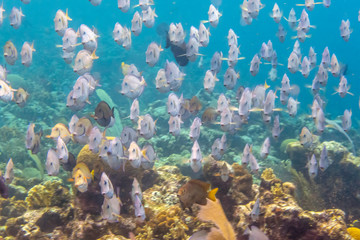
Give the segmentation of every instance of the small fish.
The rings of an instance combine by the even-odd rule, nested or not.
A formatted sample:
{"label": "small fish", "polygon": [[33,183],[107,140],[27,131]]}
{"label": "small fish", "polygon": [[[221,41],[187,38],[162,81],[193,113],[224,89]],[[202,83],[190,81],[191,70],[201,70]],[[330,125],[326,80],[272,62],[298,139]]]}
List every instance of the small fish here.
{"label": "small fish", "polygon": [[344,112],[344,114],[342,118],[342,125],[343,129],[345,132],[349,131],[350,127],[351,129],[352,121],[351,119],[352,113],[351,109],[350,111],[346,109]]}
{"label": "small fish", "polygon": [[274,119],[272,131],[272,135],[274,139],[278,139],[280,135],[281,132],[280,128],[279,115],[276,115]]}
{"label": "small fish", "polygon": [[295,100],[294,100],[291,96],[288,100],[287,108],[290,116],[293,117],[295,117],[297,113],[297,107],[298,109],[297,105],[299,104],[299,102]]}
{"label": "small fish", "polygon": [[182,94],[180,98],[178,98],[176,94],[172,93],[170,93],[168,97],[167,105],[167,109],[168,113],[172,116],[176,116],[179,115],[180,108],[181,106],[182,98],[183,100]]}
{"label": "small fish", "polygon": [[5,180],[3,176],[0,176],[0,193],[1,197],[5,198],[5,199],[9,197],[9,190]]}
{"label": "small fish", "polygon": [[170,85],[170,90],[175,91],[176,91],[181,87],[185,74],[181,72],[179,68],[174,62],[170,62],[167,60],[166,59],[165,70],[165,74],[167,83]]}
{"label": "small fish", "polygon": [[180,135],[181,125],[183,122],[180,116],[170,116],[168,123],[169,125],[169,133],[173,135],[174,136],[178,136]]}
{"label": "small fish", "polygon": [[64,36],[64,34],[66,30],[68,27],[68,21],[69,21],[73,20],[68,16],[68,12],[66,8],[66,12],[65,14],[61,9],[57,10],[54,20],[55,30],[57,32],[59,36]]}
{"label": "small fish", "polygon": [[287,33],[287,31],[286,31],[281,23],[280,22],[278,26],[278,30],[276,34],[276,36],[280,39],[278,40],[282,43],[285,41]]}
{"label": "small fish", "polygon": [[150,66],[152,67],[153,66],[158,62],[161,50],[162,52],[163,50],[157,43],[153,42],[148,46],[146,53],[146,63]]}
{"label": "small fish", "polygon": [[56,151],[57,157],[61,162],[66,164],[68,162],[69,154],[68,149],[65,143],[61,137],[59,135],[57,139]]}
{"label": "small fish", "polygon": [[77,123],[79,119],[76,115],[75,113],[71,118],[68,125],[68,129],[71,135],[72,134],[73,134],[75,129],[76,123]]}
{"label": "small fish", "polygon": [[126,13],[130,8],[130,0],[117,0],[118,6],[118,7],[122,12]]}
{"label": "small fish", "polygon": [[310,20],[308,15],[305,9],[303,9],[303,10],[300,17],[299,22],[297,29],[298,30],[300,30],[304,32],[305,33],[307,33],[309,31],[310,27],[314,27],[310,25]]}
{"label": "small fish", "polygon": [[137,129],[140,135],[141,136],[147,140],[151,138],[155,135],[156,129],[156,121],[154,121],[150,114],[146,114],[145,116],[139,116],[138,125],[138,129]]}
{"label": "small fish", "polygon": [[120,23],[116,22],[113,30],[113,38],[115,42],[119,45],[122,45],[124,40],[124,29]]}
{"label": "small fish", "polygon": [[248,0],[244,0],[242,5],[240,5],[241,9],[241,19],[240,24],[244,26],[245,25],[249,25],[251,24],[253,19],[250,15],[248,9]]}
{"label": "small fish", "polygon": [[327,85],[328,79],[328,73],[323,64],[320,64],[318,71],[316,77],[317,75],[317,80],[318,80],[321,86],[325,87]]}
{"label": "small fish", "polygon": [[199,47],[200,43],[199,42],[196,38],[192,37],[191,37],[186,45],[186,54],[185,54],[187,58],[188,58],[190,62],[192,62],[196,61],[198,55],[202,55],[200,54],[199,53]]}
{"label": "small fish", "polygon": [[134,168],[139,168],[141,164],[141,159],[142,157],[147,158],[146,155],[146,151],[145,149],[141,150],[137,143],[133,141],[130,145],[128,150],[129,154],[129,161]]}
{"label": "small fish", "polygon": [[276,81],[278,78],[277,73],[277,69],[275,68],[271,68],[271,69],[268,73],[268,79],[270,79],[272,81]]}
{"label": "small fish", "polygon": [[199,144],[198,144],[197,140],[195,140],[192,148],[190,161],[190,165],[192,169],[195,173],[199,172],[202,166],[202,156]]}
{"label": "small fish", "polygon": [[341,76],[338,89],[335,90],[337,91],[333,94],[339,93],[339,94],[342,98],[346,96],[346,94],[354,95],[348,91],[350,88],[347,83],[347,78],[346,80],[345,76]]}
{"label": "small fish", "polygon": [[331,0],[323,0],[323,5],[327,8],[329,8],[331,4]]}
{"label": "small fish", "polygon": [[[107,145],[108,147],[106,152],[107,156],[104,158],[107,163],[112,169],[117,170],[119,170],[123,165],[123,171],[126,171],[124,170],[125,164],[124,159],[124,149],[122,144],[119,138],[117,137],[116,137],[111,140],[106,140],[109,141]],[[101,155],[104,156],[104,150]]]}
{"label": "small fish", "polygon": [[311,69],[310,62],[306,56],[303,59],[302,63],[301,64],[301,69],[300,71],[305,78],[307,78],[309,76]]}
{"label": "small fish", "polygon": [[250,64],[250,72],[252,76],[256,76],[259,71],[260,65],[261,64],[258,54],[255,54]]}
{"label": "small fish", "polygon": [[164,93],[170,91],[170,86],[167,82],[166,78],[165,71],[164,69],[159,69],[159,70],[155,79],[156,83],[156,88],[159,92]]}
{"label": "small fish", "polygon": [[232,175],[231,166],[225,162],[224,163],[220,169],[220,176],[223,182],[227,182],[228,181],[230,176]]}
{"label": "small fish", "polygon": [[325,171],[329,166],[330,164],[328,156],[328,152],[325,144],[324,143],[323,147],[322,151],[321,151],[319,163],[319,167],[321,171]]}
{"label": "small fish", "polygon": [[120,213],[122,204],[119,197],[115,195],[113,195],[113,197],[109,199],[105,197],[101,209],[101,215],[103,219],[107,220],[107,222],[112,223],[118,222],[120,220],[118,220]]}
{"label": "small fish", "polygon": [[209,39],[210,33],[209,29],[206,29],[205,25],[201,22],[199,26],[199,32],[198,30],[199,36],[199,40],[200,44],[204,47],[207,47],[209,43]]}
{"label": "small fish", "polygon": [[129,50],[131,48],[132,44],[131,34],[131,30],[126,27],[123,27],[123,34],[121,36],[121,40],[118,40],[122,42],[122,47],[127,50]]}
{"label": "small fish", "polygon": [[209,199],[214,201],[215,199],[215,195],[218,189],[217,188],[210,190],[210,184],[196,179],[192,179],[187,182],[187,183],[180,187],[180,188],[177,195],[179,198],[181,206],[183,209],[187,208],[191,209],[191,208],[194,203],[202,205],[206,205],[207,200],[205,199],[209,198]]}
{"label": "small fish", "polygon": [[39,152],[41,136],[42,136],[42,131],[39,131],[41,132],[35,134],[34,129],[36,124],[30,123],[27,130],[26,139],[26,149],[31,150],[32,154],[36,154]]}
{"label": "small fish", "polygon": [[235,86],[237,83],[237,79],[241,78],[240,77],[239,73],[236,73],[234,69],[232,67],[228,67],[228,68],[225,73],[224,78],[224,85],[228,90],[232,90]]}
{"label": "small fish", "polygon": [[202,105],[200,101],[197,96],[193,96],[190,100],[189,104],[189,108],[188,109],[191,114],[195,115],[202,109]]}
{"label": "small fish", "polygon": [[247,9],[246,10],[253,19],[257,18],[257,17],[259,14],[260,9],[261,9],[265,6],[259,1],[261,0],[248,0],[247,7]]}
{"label": "small fish", "polygon": [[229,108],[229,101],[223,93],[222,92],[219,96],[217,103],[217,112],[220,113],[224,111],[225,109]]}
{"label": "small fish", "polygon": [[317,176],[318,172],[318,164],[316,158],[314,153],[308,163],[308,172],[311,179],[313,179]]}
{"label": "small fish", "polygon": [[249,158],[250,168],[252,173],[258,173],[259,167],[257,160],[253,154],[251,152],[250,156],[250,160]]}
{"label": "small fish", "polygon": [[328,68],[330,65],[331,60],[330,57],[330,53],[328,47],[325,47],[325,48],[322,54],[322,58],[321,62],[324,67],[324,68]]}
{"label": "small fish", "polygon": [[21,8],[19,9],[15,7],[13,7],[10,14],[9,18],[10,22],[10,24],[14,29],[18,29],[20,26],[22,22],[22,18],[26,16],[22,13]]}
{"label": "small fish", "polygon": [[290,10],[288,19],[285,18],[285,19],[288,23],[291,29],[292,27],[293,31],[296,27],[296,25],[298,21],[296,18],[296,14],[293,8],[290,9],[292,10]]}
{"label": "small fish", "polygon": [[124,147],[128,149],[132,141],[137,142],[138,138],[137,132],[132,128],[130,127],[124,126],[120,136],[121,143],[122,143]]}
{"label": "small fish", "polygon": [[120,92],[121,94],[126,96],[132,99],[138,98],[143,92],[144,88],[146,84],[145,80],[141,75],[141,78],[137,77],[133,75],[127,74],[123,80],[122,84],[122,88]]}
{"label": "small fish", "polygon": [[104,171],[101,175],[101,179],[100,180],[99,185],[101,189],[101,193],[105,198],[109,199],[113,198],[114,194],[114,189],[112,183]]}
{"label": "small fish", "polygon": [[214,159],[219,160],[221,159],[223,155],[220,150],[221,140],[220,138],[216,138],[212,146],[211,151],[211,155]]}
{"label": "small fish", "polygon": [[202,124],[201,123],[201,119],[198,117],[196,117],[193,121],[191,126],[190,127],[190,131],[189,136],[192,141],[198,140],[198,139],[200,135],[200,128]]}
{"label": "small fish", "polygon": [[5,171],[4,178],[7,184],[11,184],[12,180],[13,182],[14,176],[14,165],[11,157],[8,161],[7,165],[6,166]]}
{"label": "small fish", "polygon": [[4,13],[5,11],[3,7],[3,2],[2,5],[0,7],[0,27],[3,23],[4,17]]}
{"label": "small fish", "polygon": [[7,79],[7,74],[8,72],[5,65],[4,66],[0,65],[0,80],[5,81],[3,82],[9,83]]}
{"label": "small fish", "polygon": [[99,147],[101,144],[101,142],[104,138],[103,134],[98,127],[97,128],[96,126],[92,128],[89,135],[89,140],[88,144],[89,146],[89,150],[93,152],[94,153],[98,153],[99,151]]}
{"label": "small fish", "polygon": [[32,52],[35,51],[34,47],[34,43],[31,44],[31,46],[28,42],[24,42],[22,49],[20,53],[22,60],[22,64],[27,67],[29,67],[31,65],[32,61]]}
{"label": "small fish", "polygon": [[105,101],[101,101],[97,106],[95,109],[95,114],[93,115],[91,115],[99,125],[104,127],[107,128],[111,127],[113,126],[115,122],[114,111],[114,107],[111,109],[109,105]]}
{"label": "small fish", "polygon": [[345,22],[344,20],[341,21],[340,32],[341,37],[347,42],[349,40],[350,36],[350,35],[352,32],[350,29],[350,22],[348,18]]}
{"label": "small fish", "polygon": [[83,24],[81,24],[77,32],[77,33],[81,38],[81,43],[83,44],[84,50],[86,50],[90,52],[92,52],[96,51],[97,47],[97,39],[99,36],[95,33],[95,29],[91,30],[87,25]]}
{"label": "small fish", "polygon": [[281,12],[277,3],[275,3],[273,8],[272,10],[272,14],[271,12],[270,17],[272,17],[276,23],[280,23],[280,21],[282,17],[282,10]]}
{"label": "small fish", "polygon": [[60,168],[60,163],[56,152],[54,149],[50,148],[48,151],[45,165],[46,167],[47,172],[49,176],[57,176],[59,172]]}
{"label": "small fish", "polygon": [[247,120],[248,117],[250,113],[250,110],[252,106],[252,94],[249,88],[245,88],[245,89],[240,99],[239,103],[239,107],[238,112],[239,114],[242,119]]}
{"label": "small fish", "polygon": [[325,127],[325,116],[323,111],[322,108],[318,108],[320,109],[317,112],[315,122],[316,127],[318,132],[321,133],[324,131]]}
{"label": "small fish", "polygon": [[149,6],[146,10],[142,10],[142,19],[146,27],[151,28],[154,26],[155,21],[155,17],[158,17],[155,12],[155,9],[153,9]]}
{"label": "small fish", "polygon": [[235,46],[239,45],[238,44],[237,38],[239,38],[239,36],[237,36],[233,30],[233,29],[230,28],[228,34],[227,38],[228,40],[228,45],[229,47],[233,45]]}
{"label": "small fish", "polygon": [[226,143],[227,141],[226,134],[224,133],[221,138],[220,141],[219,147],[221,154],[224,154],[227,148],[227,143]]}
{"label": "small fish", "polygon": [[250,160],[252,153],[252,146],[251,146],[248,144],[246,144],[243,150],[243,153],[241,161],[243,166],[247,166],[250,161]]}
{"label": "small fish", "polygon": [[145,10],[149,8],[151,6],[149,5],[154,5],[154,4],[153,0],[139,0],[139,4],[134,6],[135,7],[139,6],[142,10]]}
{"label": "small fish", "polygon": [[4,47],[4,57],[6,61],[9,65],[14,65],[18,57],[18,53],[15,46],[11,41],[7,41]]}
{"label": "small fish", "polygon": [[76,53],[72,52],[63,51],[63,54],[61,56],[67,64],[71,64],[73,59],[75,55],[75,54]]}
{"label": "small fish", "polygon": [[313,134],[311,133],[307,127],[303,127],[300,134],[300,141],[301,145],[305,147],[305,148],[309,148],[313,144],[314,138]]}
{"label": "small fish", "polygon": [[137,10],[134,14],[134,15],[131,21],[131,31],[135,36],[139,36],[140,32],[141,34],[142,28],[142,19],[138,11]]}
{"label": "small fish", "polygon": [[268,115],[268,116],[272,115],[273,111],[275,110],[274,108],[275,104],[276,92],[273,92],[271,89],[267,94],[265,99],[263,113],[265,114],[263,115]]}
{"label": "small fish", "polygon": [[218,114],[217,110],[211,107],[210,107],[206,109],[205,110],[201,118],[202,122],[202,124],[214,123],[219,114]]}
{"label": "small fish", "polygon": [[222,52],[215,52],[213,56],[212,57],[211,62],[211,66],[210,70],[215,74],[218,74],[220,72],[222,64],[222,60],[223,56]]}
{"label": "small fish", "polygon": [[316,66],[317,59],[316,58],[316,54],[313,48],[311,47],[310,46],[308,58],[310,63],[311,69],[315,68]]}
{"label": "small fish", "polygon": [[146,153],[146,157],[142,156],[141,159],[141,164],[142,168],[147,169],[151,169],[154,165],[155,161],[157,157],[157,156],[153,147],[151,144],[145,144],[144,148],[143,146],[143,151],[147,152]]}
{"label": "small fish", "polygon": [[181,23],[175,23],[177,24],[171,23],[169,27],[169,31],[168,33],[170,42],[175,45],[180,47],[181,46],[184,44],[185,37],[185,33],[183,27]]}
{"label": "small fish", "polygon": [[250,214],[250,216],[252,220],[253,221],[257,221],[259,219],[260,211],[261,210],[260,207],[260,200],[258,197],[254,204],[252,210]]}
{"label": "small fish", "polygon": [[76,123],[74,130],[73,137],[73,141],[80,144],[84,145],[88,143],[88,137],[90,134],[92,127],[93,127],[91,122],[88,118],[84,117],[81,117]]}
{"label": "small fish", "polygon": [[135,176],[132,184],[132,191],[131,189],[130,196],[131,196],[133,203],[135,200],[135,196],[138,196],[141,202],[143,198],[143,197],[141,188],[139,183],[137,179],[136,178]]}
{"label": "small fish", "polygon": [[75,31],[75,30],[71,28],[67,28],[65,31],[63,36],[62,39],[63,44],[61,45],[57,45],[57,47],[61,47],[64,52],[73,52],[75,49],[79,44],[77,41],[78,36]]}
{"label": "small fish", "polygon": [[264,141],[261,147],[260,152],[260,156],[265,159],[269,155],[270,151],[270,139],[268,136]]}
{"label": "small fish", "polygon": [[219,22],[219,18],[222,16],[219,12],[215,7],[215,6],[211,4],[208,11],[208,21],[202,21],[205,22],[210,22],[211,26],[215,28],[216,28]]}
{"label": "small fish", "polygon": [[335,77],[339,77],[340,75],[341,69],[339,63],[335,54],[336,53],[333,53],[331,59],[330,66],[330,70],[331,74]]}
{"label": "small fish", "polygon": [[29,95],[29,93],[22,88],[18,88],[20,89],[17,89],[15,96],[15,103],[20,107],[24,107],[28,99]]}
{"label": "small fish", "polygon": [[51,134],[46,136],[46,138],[50,138],[54,140],[55,141],[57,141],[57,138],[60,136],[66,144],[70,141],[71,137],[71,136],[70,132],[65,124],[61,123],[57,123],[51,130]]}
{"label": "small fish", "polygon": [[74,184],[77,189],[82,193],[87,191],[88,187],[88,186],[94,178],[94,169],[91,173],[90,171],[86,164],[82,162],[79,162],[74,168],[72,172],[72,179],[69,179],[69,181],[74,181]]}
{"label": "small fish", "polygon": [[211,70],[207,70],[207,71],[204,78],[204,88],[207,92],[212,93],[213,90],[215,86],[215,82],[220,80],[218,80],[217,76],[216,78],[216,73],[215,76]]}
{"label": "small fish", "polygon": [[89,0],[89,1],[93,6],[97,6],[101,4],[102,0]]}
{"label": "small fish", "polygon": [[139,219],[140,221],[144,221],[146,217],[145,214],[145,210],[143,205],[140,200],[138,194],[137,196],[136,194],[134,203],[135,213],[135,217]]}
{"label": "small fish", "polygon": [[314,0],[305,0],[305,4],[296,4],[296,6],[304,6],[310,11],[312,11],[314,8],[316,3],[317,4],[322,4],[322,2],[319,2],[315,3]]}
{"label": "small fish", "polygon": [[240,101],[242,95],[245,89],[243,86],[242,86],[238,87],[238,88],[236,92],[236,100],[239,101]]}
{"label": "small fish", "polygon": [[75,58],[75,63],[73,67],[73,71],[80,75],[82,75],[89,72],[92,68],[93,64],[93,60],[97,59],[99,58],[95,55],[95,51],[93,52],[92,53],[87,50],[83,49],[85,50],[80,50],[77,54]]}
{"label": "small fish", "polygon": [[288,66],[287,66],[289,71],[294,74],[295,73],[299,70],[300,60],[297,54],[293,51],[290,55],[288,59]]}
{"label": "small fish", "polygon": [[[247,228],[244,233],[245,235],[249,235],[249,239],[254,240],[269,240],[269,239],[259,228],[255,226],[251,226],[250,228]],[[250,229],[251,228],[251,231]]]}
{"label": "small fish", "polygon": [[193,26],[191,26],[190,29],[190,36],[188,37],[193,38],[194,38],[199,42],[200,42],[199,39],[199,32],[197,28]]}

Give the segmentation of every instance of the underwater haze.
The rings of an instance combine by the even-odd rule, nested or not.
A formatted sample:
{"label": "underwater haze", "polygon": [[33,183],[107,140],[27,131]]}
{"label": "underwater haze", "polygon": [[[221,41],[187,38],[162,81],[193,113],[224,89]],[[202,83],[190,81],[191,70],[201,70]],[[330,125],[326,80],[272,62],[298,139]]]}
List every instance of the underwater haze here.
{"label": "underwater haze", "polygon": [[200,0],[196,1],[138,0],[4,0],[0,9],[0,44],[3,48],[0,73],[0,239],[255,239],[260,240],[273,239],[360,239],[360,84],[360,45],[360,4],[355,0],[325,1],[297,0],[280,1],[258,0]]}

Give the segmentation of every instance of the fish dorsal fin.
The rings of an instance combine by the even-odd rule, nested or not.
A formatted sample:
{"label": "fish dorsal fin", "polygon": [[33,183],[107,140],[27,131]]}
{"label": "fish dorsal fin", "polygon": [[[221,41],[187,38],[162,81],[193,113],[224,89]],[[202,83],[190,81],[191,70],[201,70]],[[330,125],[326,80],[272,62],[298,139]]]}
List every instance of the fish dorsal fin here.
{"label": "fish dorsal fin", "polygon": [[197,179],[192,179],[188,182],[190,182],[194,184],[198,185],[207,192],[209,190],[210,186],[210,184]]}

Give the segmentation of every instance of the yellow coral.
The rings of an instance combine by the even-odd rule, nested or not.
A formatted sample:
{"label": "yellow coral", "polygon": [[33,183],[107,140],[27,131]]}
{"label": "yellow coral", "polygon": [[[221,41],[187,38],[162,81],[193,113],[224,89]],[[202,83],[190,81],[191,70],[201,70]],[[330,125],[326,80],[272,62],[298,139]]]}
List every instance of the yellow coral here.
{"label": "yellow coral", "polygon": [[61,186],[62,181],[58,180],[49,180],[42,184],[36,185],[28,191],[28,195],[25,200],[29,209],[36,209],[44,207],[56,206],[60,206],[64,203],[68,202],[70,198],[70,195],[67,189]]}
{"label": "yellow coral", "polygon": [[261,178],[267,181],[270,181],[276,178],[276,176],[273,171],[273,169],[269,168],[267,168],[262,172],[261,177]]}
{"label": "yellow coral", "polygon": [[360,229],[355,227],[351,227],[347,228],[348,233],[352,236],[350,237],[352,237],[357,240],[360,240]]}
{"label": "yellow coral", "polygon": [[271,191],[275,197],[282,197],[284,194],[284,192],[283,192],[281,183],[275,183],[275,185],[271,187]]}
{"label": "yellow coral", "polygon": [[200,206],[200,210],[198,214],[199,219],[203,221],[210,221],[214,223],[217,227],[218,228],[211,228],[211,232],[208,234],[207,239],[212,240],[222,240],[220,239],[229,240],[235,240],[236,238],[234,230],[231,224],[228,220],[225,214],[221,205],[220,201],[217,199],[214,201],[207,199],[207,204],[204,206]]}

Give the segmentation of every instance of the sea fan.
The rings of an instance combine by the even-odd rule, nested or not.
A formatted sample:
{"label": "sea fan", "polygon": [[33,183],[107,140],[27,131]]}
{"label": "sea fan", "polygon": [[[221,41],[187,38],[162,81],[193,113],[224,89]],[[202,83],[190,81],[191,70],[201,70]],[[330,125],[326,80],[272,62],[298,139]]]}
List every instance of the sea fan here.
{"label": "sea fan", "polygon": [[207,204],[203,206],[200,205],[200,210],[198,214],[198,218],[203,221],[209,221],[213,222],[216,226],[218,228],[211,228],[211,230],[206,239],[211,240],[235,240],[236,238],[235,233],[222,208],[220,201],[216,198],[214,202],[213,200],[207,199]]}

